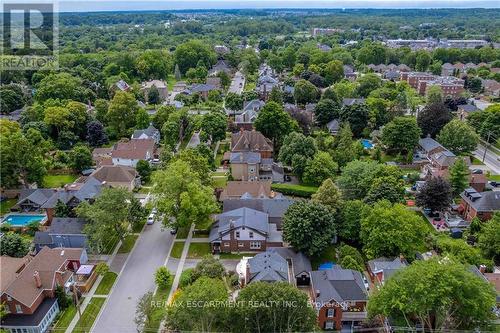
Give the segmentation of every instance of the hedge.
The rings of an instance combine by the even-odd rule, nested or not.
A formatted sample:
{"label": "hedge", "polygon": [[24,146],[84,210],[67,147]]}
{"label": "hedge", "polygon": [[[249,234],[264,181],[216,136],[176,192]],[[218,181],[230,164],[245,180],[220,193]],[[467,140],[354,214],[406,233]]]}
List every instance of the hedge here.
{"label": "hedge", "polygon": [[296,196],[309,198],[313,194],[317,192],[318,188],[319,187],[302,185],[292,184],[272,184],[271,187],[274,190],[282,193],[286,195]]}

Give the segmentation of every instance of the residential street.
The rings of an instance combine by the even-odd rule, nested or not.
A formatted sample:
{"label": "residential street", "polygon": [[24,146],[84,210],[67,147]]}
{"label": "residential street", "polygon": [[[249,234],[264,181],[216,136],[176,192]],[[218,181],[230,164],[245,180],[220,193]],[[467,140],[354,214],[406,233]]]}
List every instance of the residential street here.
{"label": "residential street", "polygon": [[139,298],[148,291],[154,291],[155,287],[153,275],[157,268],[164,265],[169,250],[174,238],[170,233],[168,229],[161,231],[161,223],[156,223],[151,226],[146,225],[137,242],[111,293],[91,332],[100,332],[104,333],[113,332],[138,332],[134,323],[136,304]]}
{"label": "residential street", "polygon": [[[490,149],[489,148],[485,157],[484,164],[492,170],[494,174],[500,174],[500,162],[498,159],[499,156],[492,150]],[[475,157],[482,161],[484,153],[485,147],[481,144],[479,144],[476,150],[473,152]]]}

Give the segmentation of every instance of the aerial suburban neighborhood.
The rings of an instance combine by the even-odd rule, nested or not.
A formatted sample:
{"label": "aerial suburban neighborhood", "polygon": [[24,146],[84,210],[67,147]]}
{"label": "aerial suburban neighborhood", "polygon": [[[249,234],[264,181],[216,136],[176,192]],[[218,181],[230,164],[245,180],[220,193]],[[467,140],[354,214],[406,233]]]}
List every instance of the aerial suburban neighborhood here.
{"label": "aerial suburban neighborhood", "polygon": [[[138,8],[119,0],[104,8],[104,3],[61,4],[57,29],[42,25],[41,43],[54,42],[57,58],[9,41],[0,58],[0,331],[13,333],[148,332],[498,332],[500,328],[500,12],[496,3],[489,8],[393,9],[332,9],[327,0],[322,6],[240,8],[201,1],[199,7],[165,8]],[[22,67],[27,56],[47,57],[53,62]],[[15,25],[10,13],[3,26],[14,36],[23,25]],[[55,12],[42,10],[44,20]]]}

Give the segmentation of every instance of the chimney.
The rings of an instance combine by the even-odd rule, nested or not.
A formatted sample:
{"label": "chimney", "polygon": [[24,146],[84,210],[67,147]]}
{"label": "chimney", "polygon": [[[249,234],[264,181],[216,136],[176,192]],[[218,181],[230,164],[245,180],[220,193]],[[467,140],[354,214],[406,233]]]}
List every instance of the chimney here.
{"label": "chimney", "polygon": [[486,266],[484,265],[480,265],[479,268],[479,270],[483,275],[486,271]]}
{"label": "chimney", "polygon": [[35,285],[37,288],[41,288],[42,284],[42,282],[38,271],[35,271],[33,275],[35,283]]}

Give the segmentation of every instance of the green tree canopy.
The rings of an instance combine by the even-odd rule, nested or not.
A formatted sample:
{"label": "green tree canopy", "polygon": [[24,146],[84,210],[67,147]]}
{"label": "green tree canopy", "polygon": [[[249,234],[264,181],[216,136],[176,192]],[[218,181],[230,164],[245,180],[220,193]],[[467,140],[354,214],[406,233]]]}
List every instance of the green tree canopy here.
{"label": "green tree canopy", "polygon": [[268,102],[259,113],[257,118],[254,123],[256,130],[260,131],[264,136],[272,140],[275,146],[280,146],[286,136],[287,135],[292,132],[298,130],[298,124],[288,113],[284,111],[283,106],[273,102]]}
{"label": "green tree canopy", "polygon": [[315,142],[312,137],[307,137],[300,133],[292,132],[286,136],[284,140],[278,156],[278,159],[285,165],[293,167],[293,172],[299,177],[301,177],[305,169],[307,161],[312,158],[316,154],[317,150]]}
{"label": "green tree canopy", "polygon": [[317,186],[321,185],[326,179],[334,177],[338,167],[337,163],[334,162],[330,154],[326,152],[317,152],[312,159],[307,161],[302,179],[305,183]]}
{"label": "green tree canopy", "polygon": [[397,117],[383,127],[381,139],[382,143],[392,150],[395,150],[401,152],[413,152],[413,149],[417,146],[421,133],[421,131],[417,124],[415,117]]}
{"label": "green tree canopy", "polygon": [[452,189],[449,182],[440,177],[434,177],[426,181],[421,189],[416,196],[416,204],[424,208],[428,208],[434,211],[442,211],[447,208],[452,202]]}
{"label": "green tree canopy", "polygon": [[320,187],[319,187],[317,192],[313,194],[311,198],[313,202],[319,203],[331,209],[331,211],[335,213],[339,211],[343,204],[340,191],[334,183],[331,178],[327,178],[329,179],[324,180]]}
{"label": "green tree canopy", "polygon": [[457,155],[468,154],[475,150],[479,141],[479,137],[471,126],[464,122],[457,119],[453,119],[443,127],[437,136],[437,141],[441,143],[445,147]]}

